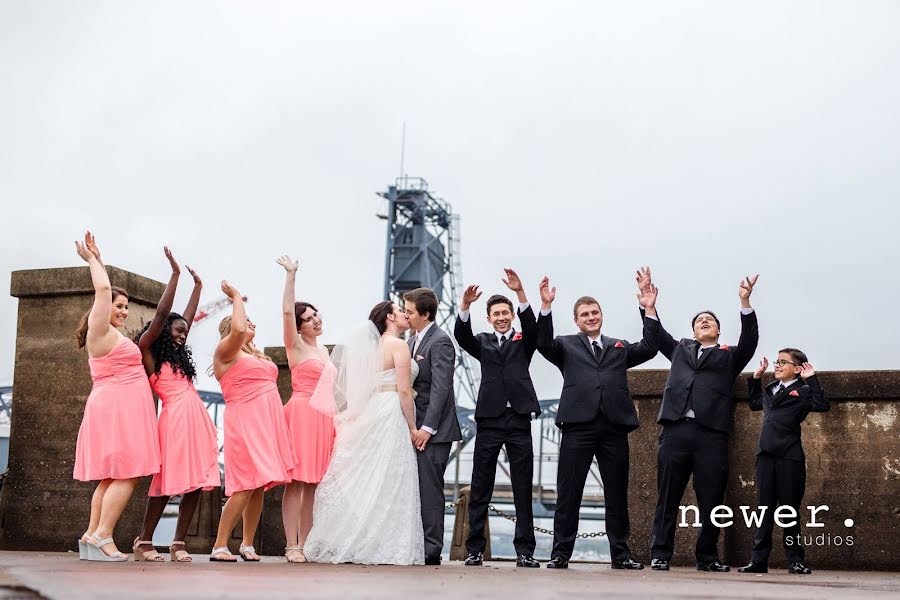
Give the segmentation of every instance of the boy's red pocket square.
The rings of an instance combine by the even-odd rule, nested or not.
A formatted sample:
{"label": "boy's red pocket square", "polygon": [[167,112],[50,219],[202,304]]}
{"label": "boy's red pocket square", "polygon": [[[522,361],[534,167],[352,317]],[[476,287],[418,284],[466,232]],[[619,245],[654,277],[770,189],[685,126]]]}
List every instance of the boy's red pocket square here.
{"label": "boy's red pocket square", "polygon": [[789,394],[789,396],[798,397],[799,395],[799,394],[796,390],[792,390]]}
{"label": "boy's red pocket square", "polygon": [[522,335],[522,334],[518,332],[516,333],[515,333],[511,341],[517,341],[521,340],[523,336]]}
{"label": "boy's red pocket square", "polygon": [[624,348],[624,344],[620,341],[617,341],[614,346],[616,348]]}
{"label": "boy's red pocket square", "polygon": [[721,345],[718,347],[722,350],[729,350],[729,346],[727,345]]}

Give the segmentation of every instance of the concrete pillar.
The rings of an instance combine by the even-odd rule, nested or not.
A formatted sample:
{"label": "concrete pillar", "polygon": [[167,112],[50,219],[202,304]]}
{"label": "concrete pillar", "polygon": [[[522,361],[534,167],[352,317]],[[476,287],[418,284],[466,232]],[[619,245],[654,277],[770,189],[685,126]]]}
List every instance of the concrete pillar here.
{"label": "concrete pillar", "polygon": [[[469,502],[471,494],[471,486],[464,486],[460,490],[456,506],[450,553],[450,560],[459,561],[464,561],[468,555],[466,543],[469,533]],[[485,522],[484,533],[486,544],[483,554],[485,561],[492,560],[491,549],[491,541],[489,521],[490,511]]]}
{"label": "concrete pillar", "polygon": [[[0,549],[13,549],[63,551],[77,549],[76,540],[83,532],[89,520],[90,502],[95,484],[75,481],[72,477],[76,442],[86,400],[92,387],[86,351],[77,349],[73,334],[82,315],[90,308],[94,293],[88,268],[80,267],[17,271],[12,273],[10,294],[19,299],[17,320],[12,421],[11,425],[9,471],[0,498]],[[139,331],[152,316],[164,288],[162,283],[113,267],[106,267],[112,284],[126,289],[130,293],[129,316],[125,325],[126,335]],[[149,480],[144,478],[114,532],[120,550],[129,551],[134,537],[140,532]]]}

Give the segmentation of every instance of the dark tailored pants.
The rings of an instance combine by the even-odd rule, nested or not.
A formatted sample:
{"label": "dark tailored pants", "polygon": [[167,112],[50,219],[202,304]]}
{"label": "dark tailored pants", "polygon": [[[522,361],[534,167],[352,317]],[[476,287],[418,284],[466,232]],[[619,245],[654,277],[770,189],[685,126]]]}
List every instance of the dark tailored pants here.
{"label": "dark tailored pants", "polygon": [[428,443],[423,451],[416,451],[418,467],[419,485],[424,536],[424,549],[426,557],[439,557],[442,553],[444,537],[445,498],[444,493],[444,473],[448,463],[452,442],[445,443]]}
{"label": "dark tailored pants", "polygon": [[[758,493],[758,506],[768,506],[761,525],[755,534],[751,557],[754,562],[767,565],[772,548],[772,535],[774,524],[774,510],[781,505],[790,505],[800,514],[800,506],[805,492],[806,474],[805,462],[787,459],[764,453],[757,455],[755,476]],[[797,537],[800,533],[799,517],[794,527],[784,529],[784,551],[788,563],[804,560],[804,550]],[[786,539],[793,537],[792,545],[787,545]]]}
{"label": "dark tailored pants", "polygon": [[475,438],[469,507],[469,533],[466,546],[469,553],[484,552],[486,545],[484,530],[494,486],[498,457],[501,447],[505,445],[510,465],[510,473],[516,517],[514,543],[517,554],[533,555],[535,544],[532,503],[533,451],[530,414],[520,415],[508,407],[502,416],[477,419],[477,434]]}
{"label": "dark tailored pants", "polygon": [[627,431],[609,422],[601,413],[589,423],[563,424],[560,444],[557,482],[558,498],[554,519],[554,538],[552,556],[569,560],[572,554],[579,524],[580,508],[585,483],[592,462],[596,456],[603,485],[606,514],[606,530],[613,562],[623,560],[631,556],[627,541],[630,531],[627,496],[629,465],[629,447]]}
{"label": "dark tailored pants", "polygon": [[[692,420],[683,420],[678,422],[664,424],[659,438],[657,474],[658,495],[651,537],[651,557],[671,560],[674,548],[675,530],[680,504],[689,479],[693,473],[693,486],[698,504],[701,527],[696,544],[695,554],[698,562],[718,561],[717,544],[720,530],[709,522],[709,515],[714,507],[722,504],[728,476],[728,447],[729,439],[727,433],[705,427]],[[691,524],[691,510],[685,518]]]}

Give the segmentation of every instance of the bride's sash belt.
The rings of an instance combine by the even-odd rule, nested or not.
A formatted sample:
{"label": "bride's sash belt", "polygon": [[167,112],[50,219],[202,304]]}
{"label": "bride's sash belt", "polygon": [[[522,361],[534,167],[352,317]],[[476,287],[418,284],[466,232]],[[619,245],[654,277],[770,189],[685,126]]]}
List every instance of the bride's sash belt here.
{"label": "bride's sash belt", "polygon": [[376,392],[380,393],[385,392],[397,392],[398,388],[396,384],[382,384],[376,387]]}

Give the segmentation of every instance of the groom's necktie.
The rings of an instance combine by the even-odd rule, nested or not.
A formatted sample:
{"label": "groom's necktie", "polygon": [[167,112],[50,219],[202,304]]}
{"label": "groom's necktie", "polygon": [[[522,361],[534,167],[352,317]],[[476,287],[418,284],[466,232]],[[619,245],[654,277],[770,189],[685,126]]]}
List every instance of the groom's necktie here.
{"label": "groom's necktie", "polygon": [[506,341],[506,335],[502,335],[499,339],[499,346],[502,347]]}

